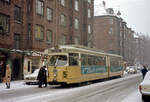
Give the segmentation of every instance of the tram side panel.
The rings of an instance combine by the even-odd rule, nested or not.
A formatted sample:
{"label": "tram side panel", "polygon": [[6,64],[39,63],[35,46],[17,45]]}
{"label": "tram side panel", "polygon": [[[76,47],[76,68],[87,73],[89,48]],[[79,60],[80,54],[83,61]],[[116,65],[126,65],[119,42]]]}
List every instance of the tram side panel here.
{"label": "tram side panel", "polygon": [[123,68],[122,63],[122,59],[123,58],[119,57],[110,56],[110,66],[109,73],[109,77],[120,76],[124,75],[123,74]]}
{"label": "tram side panel", "polygon": [[107,78],[108,76],[107,68],[106,63],[106,59],[104,55],[100,56],[101,55],[95,55],[81,54],[81,74],[83,83],[85,81],[89,81],[94,80]]}

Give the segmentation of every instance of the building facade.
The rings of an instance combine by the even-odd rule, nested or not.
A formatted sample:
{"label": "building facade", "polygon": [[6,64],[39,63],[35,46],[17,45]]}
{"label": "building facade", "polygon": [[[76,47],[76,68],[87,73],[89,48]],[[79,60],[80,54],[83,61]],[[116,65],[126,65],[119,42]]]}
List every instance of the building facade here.
{"label": "building facade", "polygon": [[135,32],[130,28],[128,28],[126,22],[121,18],[117,15],[113,14],[104,14],[106,15],[96,16],[95,15],[94,24],[94,43],[96,48],[104,50],[105,52],[117,54],[123,56],[124,60],[126,61],[128,65],[133,65],[135,61],[136,56],[135,53],[135,49],[133,49],[136,45],[134,36]]}
{"label": "building facade", "polygon": [[121,47],[119,47],[123,44],[121,43],[120,30],[120,20],[122,20],[118,17],[113,15],[103,15],[101,16],[95,16],[94,23],[94,36],[95,46],[96,48],[104,50],[106,52],[110,53],[119,54],[120,56],[121,51]]}
{"label": "building facade", "polygon": [[[5,69],[7,64],[9,64],[12,69],[12,79],[18,79],[22,78],[23,68],[22,64],[23,62],[23,56],[21,52],[22,47],[20,47],[24,45],[24,43],[22,38],[24,33],[23,32],[23,28],[24,28],[23,24],[23,20],[22,20],[24,9],[21,8],[24,8],[24,1],[18,1],[18,2],[7,0],[0,0],[0,41],[0,61],[2,61],[4,62],[3,67],[5,71]],[[19,49],[18,51],[13,49]],[[14,4],[15,2],[15,6]]]}
{"label": "building facade", "polygon": [[[23,75],[32,72],[34,69],[39,67],[40,55],[44,49],[52,47],[56,45],[73,44],[86,45],[84,46],[94,47],[92,42],[93,38],[93,26],[94,4],[94,0],[0,0],[0,41],[1,39],[0,46],[0,60],[5,60],[5,63],[7,63],[8,58],[12,64],[13,75],[18,75],[13,77],[16,79],[22,79]],[[8,56],[12,56],[11,58]]]}

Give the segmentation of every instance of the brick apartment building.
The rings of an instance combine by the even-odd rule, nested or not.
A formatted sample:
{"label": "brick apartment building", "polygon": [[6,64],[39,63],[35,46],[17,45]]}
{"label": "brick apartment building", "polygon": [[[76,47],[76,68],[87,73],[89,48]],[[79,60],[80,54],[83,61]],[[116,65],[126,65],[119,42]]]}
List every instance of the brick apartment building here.
{"label": "brick apartment building", "polygon": [[134,63],[135,55],[133,48],[135,47],[135,43],[134,34],[135,33],[132,29],[127,27],[126,23],[123,19],[118,16],[114,14],[104,14],[106,15],[96,16],[95,15],[94,24],[94,43],[96,48],[104,50],[105,52],[117,54],[123,56],[124,60],[128,62],[126,63],[132,64]]}
{"label": "brick apartment building", "polygon": [[120,43],[121,45],[120,32],[120,20],[122,20],[118,17],[113,15],[109,15],[109,14],[107,15],[95,16],[94,23],[94,38],[95,43],[94,43],[96,48],[104,50],[105,52],[118,54],[120,55],[121,50]]}
{"label": "brick apartment building", "polygon": [[94,4],[94,0],[0,0],[0,41],[1,39],[0,46],[0,60],[4,60],[5,64],[9,62],[11,63],[12,73],[14,79],[21,79],[25,73],[31,72],[33,68],[38,68],[39,61],[38,52],[42,51],[46,48],[52,47],[56,45],[71,44],[77,44],[92,47],[93,45],[92,41],[93,37],[93,26]]}
{"label": "brick apartment building", "polygon": [[136,44],[135,41],[136,43],[134,36],[135,32],[130,28],[127,27],[126,30],[126,32],[124,36],[124,53],[125,51],[124,56],[124,60],[125,58],[126,62],[127,60],[129,65],[133,65],[133,64],[135,60],[136,55],[135,57],[136,48]]}

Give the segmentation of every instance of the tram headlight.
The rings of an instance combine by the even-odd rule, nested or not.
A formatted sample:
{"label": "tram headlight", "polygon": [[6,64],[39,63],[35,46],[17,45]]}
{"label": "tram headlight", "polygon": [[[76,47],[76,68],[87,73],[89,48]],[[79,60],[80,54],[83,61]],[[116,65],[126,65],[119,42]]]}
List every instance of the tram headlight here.
{"label": "tram headlight", "polygon": [[54,73],[54,77],[58,76],[56,75],[58,74]]}
{"label": "tram headlight", "polygon": [[63,77],[66,78],[67,76],[67,72],[65,70],[63,73]]}

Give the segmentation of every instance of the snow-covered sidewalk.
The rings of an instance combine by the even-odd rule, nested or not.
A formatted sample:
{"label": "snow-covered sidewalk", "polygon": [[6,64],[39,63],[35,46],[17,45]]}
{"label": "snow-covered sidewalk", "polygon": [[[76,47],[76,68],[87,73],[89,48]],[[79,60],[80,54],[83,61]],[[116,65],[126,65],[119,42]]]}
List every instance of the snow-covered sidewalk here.
{"label": "snow-covered sidewalk", "polygon": [[[0,83],[0,92],[5,90],[20,89],[20,88],[26,88],[26,87],[34,87],[34,86],[31,85],[27,85],[25,84],[24,80],[18,80],[18,81],[11,81],[11,84],[10,84],[10,89],[7,89],[5,83]],[[36,86],[35,87],[36,87]]]}

